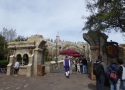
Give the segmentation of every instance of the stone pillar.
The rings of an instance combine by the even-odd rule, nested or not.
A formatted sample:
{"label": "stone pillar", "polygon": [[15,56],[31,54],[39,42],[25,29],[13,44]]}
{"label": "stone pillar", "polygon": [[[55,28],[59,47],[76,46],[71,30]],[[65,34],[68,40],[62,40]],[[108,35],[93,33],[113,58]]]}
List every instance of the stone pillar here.
{"label": "stone pillar", "polygon": [[34,62],[33,69],[34,73],[33,71],[34,76],[37,76],[37,66],[40,65],[41,65],[42,60],[41,53],[42,55],[42,50],[38,48],[34,49]]}
{"label": "stone pillar", "polygon": [[13,73],[13,66],[14,64],[13,65],[14,61],[15,58],[13,54],[12,56],[10,56],[9,64],[7,66],[7,75],[12,75]]}
{"label": "stone pillar", "polygon": [[46,73],[50,73],[51,72],[50,68],[51,70],[50,64],[51,66],[50,62],[45,62],[45,71]]}
{"label": "stone pillar", "polygon": [[90,46],[91,53],[91,57],[92,61],[93,62],[97,60],[97,56],[99,55],[99,47],[97,46]]}
{"label": "stone pillar", "polygon": [[91,79],[95,79],[95,76],[93,74],[93,62],[95,62],[96,61],[99,54],[103,56],[101,57],[104,57],[103,51],[101,50],[103,50],[103,46],[106,42],[108,37],[107,35],[98,31],[99,32],[90,30],[89,29],[88,33],[84,33],[83,36],[84,40],[87,41],[88,44],[89,42],[91,54],[90,55],[91,63],[92,63],[90,67],[87,67],[91,69],[89,69],[90,71],[90,77]]}
{"label": "stone pillar", "polygon": [[31,77],[32,73],[32,64],[28,64],[27,67],[27,71],[26,75],[27,77]]}
{"label": "stone pillar", "polygon": [[26,76],[29,77],[31,77],[33,72],[33,57],[35,56],[32,55],[30,56],[29,57],[29,64],[27,66],[27,72]]}
{"label": "stone pillar", "polygon": [[90,46],[91,54],[91,60],[92,64],[90,68],[90,77],[91,79],[95,79],[95,76],[93,74],[93,64],[97,59],[97,57],[99,53],[99,47],[97,46]]}

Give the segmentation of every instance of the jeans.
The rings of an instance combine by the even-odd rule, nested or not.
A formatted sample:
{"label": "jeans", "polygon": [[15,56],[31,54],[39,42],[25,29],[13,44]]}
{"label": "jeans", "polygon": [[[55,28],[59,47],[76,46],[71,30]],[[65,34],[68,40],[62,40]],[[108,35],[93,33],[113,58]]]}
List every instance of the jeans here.
{"label": "jeans", "polygon": [[125,90],[125,80],[121,80],[121,82],[122,90]]}
{"label": "jeans", "polygon": [[18,72],[19,68],[14,68],[14,74],[16,75]]}
{"label": "jeans", "polygon": [[117,82],[117,83],[112,82],[114,81],[109,81],[110,83],[110,90],[120,90],[120,78]]}
{"label": "jeans", "polygon": [[106,90],[104,88],[105,76],[103,75],[98,76],[100,77],[96,77],[96,90]]}
{"label": "jeans", "polygon": [[87,66],[85,65],[83,65],[83,71],[82,69],[83,73],[87,73]]}

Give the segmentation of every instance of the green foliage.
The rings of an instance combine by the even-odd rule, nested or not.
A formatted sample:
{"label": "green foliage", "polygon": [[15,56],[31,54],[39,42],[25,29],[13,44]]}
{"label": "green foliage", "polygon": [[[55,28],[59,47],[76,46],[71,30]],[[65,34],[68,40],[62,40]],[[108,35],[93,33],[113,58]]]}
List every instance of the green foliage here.
{"label": "green foliage", "polygon": [[119,44],[124,47],[125,47],[125,44]]}
{"label": "green foliage", "polygon": [[5,39],[1,34],[0,37],[0,60],[4,59],[5,55],[7,50],[6,51],[7,44]]}
{"label": "green foliage", "polygon": [[0,60],[0,68],[7,68],[8,62],[9,64],[8,60]]}
{"label": "green foliage", "polygon": [[19,35],[15,40],[16,41],[25,41],[29,38],[26,38],[23,36]]}
{"label": "green foliage", "polygon": [[85,19],[87,19],[87,22],[86,22],[84,27],[83,30],[95,30],[106,31],[110,32],[112,30],[118,31],[119,29],[121,32],[125,32],[125,1],[123,0],[88,0],[90,1],[86,0],[87,2],[86,6],[87,8],[90,12],[90,16],[89,16]]}
{"label": "green foliage", "polygon": [[46,61],[52,61],[54,59],[50,56],[49,55]]}

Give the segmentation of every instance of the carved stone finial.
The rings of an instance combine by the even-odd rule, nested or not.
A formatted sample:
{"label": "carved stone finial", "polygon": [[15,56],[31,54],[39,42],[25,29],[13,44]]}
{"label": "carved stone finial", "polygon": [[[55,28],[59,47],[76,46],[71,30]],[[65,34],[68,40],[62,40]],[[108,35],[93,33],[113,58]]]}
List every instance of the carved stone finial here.
{"label": "carved stone finial", "polygon": [[99,45],[99,41],[101,43],[105,43],[107,40],[108,36],[105,34],[98,31],[99,32],[90,30],[89,29],[88,33],[83,33],[83,36],[84,40],[90,44],[90,46],[94,46]]}

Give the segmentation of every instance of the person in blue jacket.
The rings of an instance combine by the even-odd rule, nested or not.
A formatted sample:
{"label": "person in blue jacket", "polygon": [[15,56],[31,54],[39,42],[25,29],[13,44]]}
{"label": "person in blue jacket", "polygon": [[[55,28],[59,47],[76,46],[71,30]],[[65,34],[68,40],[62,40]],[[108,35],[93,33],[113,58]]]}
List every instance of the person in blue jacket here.
{"label": "person in blue jacket", "polygon": [[[107,69],[106,73],[108,78],[109,78],[110,88],[110,90],[120,90],[120,81],[119,68],[117,64],[116,65],[117,59],[113,58],[112,60],[111,58],[111,63],[110,64],[107,68]],[[109,75],[110,77],[110,73],[113,69],[114,72],[115,70],[118,77],[118,81],[116,82],[115,82],[111,80],[110,79]]]}

